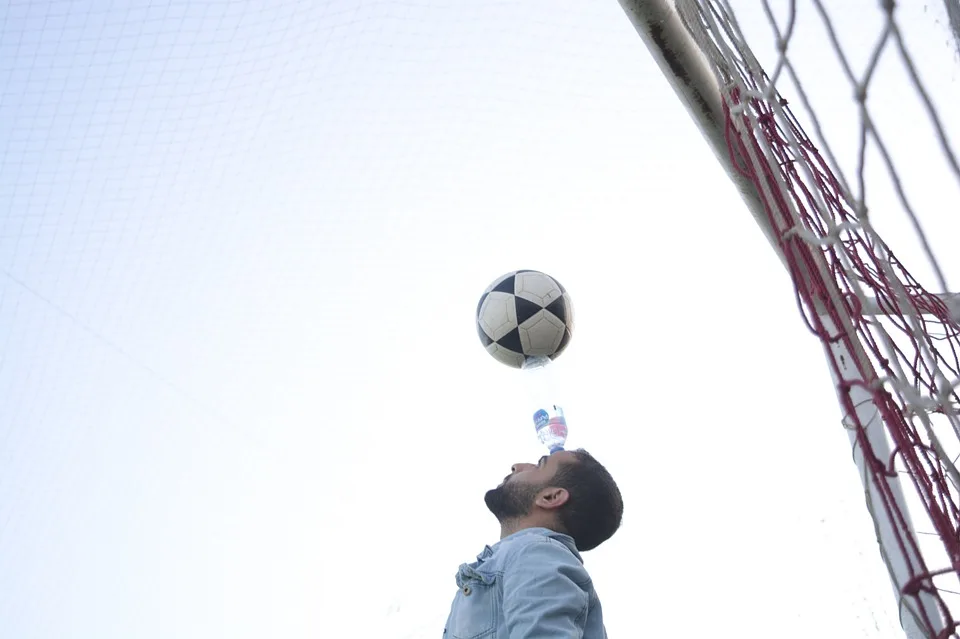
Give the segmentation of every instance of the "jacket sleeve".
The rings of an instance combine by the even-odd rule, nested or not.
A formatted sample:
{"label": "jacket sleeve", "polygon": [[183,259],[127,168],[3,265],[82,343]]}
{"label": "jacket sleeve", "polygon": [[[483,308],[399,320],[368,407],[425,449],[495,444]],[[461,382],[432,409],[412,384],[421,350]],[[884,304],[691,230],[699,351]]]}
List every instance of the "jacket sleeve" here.
{"label": "jacket sleeve", "polygon": [[532,639],[583,638],[590,599],[586,590],[591,579],[582,564],[563,544],[547,539],[542,539],[524,546],[507,566],[503,574],[503,608],[504,622],[510,639]]}

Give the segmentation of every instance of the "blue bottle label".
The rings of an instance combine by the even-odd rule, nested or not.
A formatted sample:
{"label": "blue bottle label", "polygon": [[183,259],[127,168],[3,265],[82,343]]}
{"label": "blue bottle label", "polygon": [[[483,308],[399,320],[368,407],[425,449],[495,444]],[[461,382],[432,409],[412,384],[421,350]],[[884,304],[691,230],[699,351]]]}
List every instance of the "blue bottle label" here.
{"label": "blue bottle label", "polygon": [[540,429],[544,427],[548,424],[549,420],[549,415],[546,410],[540,409],[535,413],[533,417],[536,429]]}

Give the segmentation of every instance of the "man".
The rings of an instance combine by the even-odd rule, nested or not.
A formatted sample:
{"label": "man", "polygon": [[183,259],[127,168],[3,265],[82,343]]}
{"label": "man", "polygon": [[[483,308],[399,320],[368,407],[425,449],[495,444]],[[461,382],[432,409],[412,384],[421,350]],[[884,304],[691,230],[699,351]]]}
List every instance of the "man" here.
{"label": "man", "polygon": [[444,633],[444,639],[604,639],[606,635],[600,602],[579,554],[597,547],[615,533],[622,520],[623,503],[619,489],[608,471],[585,450],[558,452],[540,459],[538,464],[517,464],[499,486],[485,493],[485,503],[501,524],[501,540],[492,547],[487,546],[474,563],[462,564],[456,578],[459,590],[453,602]]}

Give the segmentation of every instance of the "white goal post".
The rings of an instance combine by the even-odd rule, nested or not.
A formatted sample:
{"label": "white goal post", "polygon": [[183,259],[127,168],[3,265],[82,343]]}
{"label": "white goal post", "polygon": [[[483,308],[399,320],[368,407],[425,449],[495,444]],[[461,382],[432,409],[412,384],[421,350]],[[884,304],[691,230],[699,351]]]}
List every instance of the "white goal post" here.
{"label": "white goal post", "polygon": [[[957,577],[960,564],[955,536],[960,520],[960,478],[943,435],[936,434],[928,415],[945,414],[953,429],[946,437],[960,439],[955,391],[960,381],[936,350],[928,327],[919,317],[932,314],[948,329],[948,340],[960,339],[960,298],[955,294],[918,292],[872,227],[864,208],[843,188],[836,203],[819,193],[804,191],[801,198],[794,187],[802,181],[846,185],[841,175],[835,179],[826,162],[813,166],[819,154],[800,128],[780,98],[775,81],[782,70],[781,61],[771,62],[777,69],[762,70],[743,38],[727,2],[720,0],[619,0],[626,14],[697,125],[797,287],[813,331],[820,336],[864,488],[866,502],[875,523],[877,542],[899,603],[901,624],[908,637],[955,637],[960,607],[945,598],[952,591],[937,580]],[[898,346],[873,315],[901,318],[903,333],[929,368],[933,390],[925,394],[919,370],[904,368],[896,355]],[[914,520],[918,500],[927,510],[946,551],[935,558],[921,550]],[[856,261],[856,250],[876,256],[882,286],[872,288],[865,274],[874,272]],[[945,0],[953,29],[960,31],[960,13],[955,0]],[[955,158],[940,128],[945,155],[960,180]],[[893,18],[893,0],[878,1],[890,22]],[[756,0],[756,11],[764,11],[768,2]],[[940,483],[930,489],[928,475]],[[846,243],[857,248],[832,248]],[[907,469],[893,472],[894,463]],[[807,218],[804,206],[815,210]],[[821,1],[811,0],[822,12]]]}

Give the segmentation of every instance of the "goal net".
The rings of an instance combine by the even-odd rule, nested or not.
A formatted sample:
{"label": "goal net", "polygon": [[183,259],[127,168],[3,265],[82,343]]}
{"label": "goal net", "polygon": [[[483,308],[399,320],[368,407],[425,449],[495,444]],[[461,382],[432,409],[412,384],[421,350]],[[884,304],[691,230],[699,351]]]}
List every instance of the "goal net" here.
{"label": "goal net", "polygon": [[960,201],[960,167],[950,141],[960,133],[948,117],[960,102],[957,78],[960,10],[955,0],[901,3],[885,0],[850,0],[828,3],[818,0],[620,0],[623,7],[711,145],[790,276],[804,323],[823,348],[875,531],[880,554],[892,581],[903,629],[909,637],[957,637],[960,620],[960,479],[956,464],[960,450],[960,297],[951,293],[949,274],[960,272],[958,208]]}

